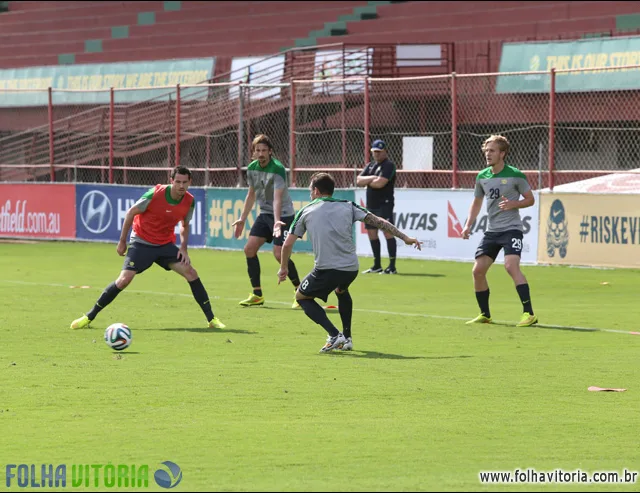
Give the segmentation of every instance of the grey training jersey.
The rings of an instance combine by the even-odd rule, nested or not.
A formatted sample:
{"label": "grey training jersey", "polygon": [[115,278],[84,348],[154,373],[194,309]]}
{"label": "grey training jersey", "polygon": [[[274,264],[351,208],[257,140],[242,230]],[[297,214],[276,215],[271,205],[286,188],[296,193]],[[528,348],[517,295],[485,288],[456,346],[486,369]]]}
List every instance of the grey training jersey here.
{"label": "grey training jersey", "polygon": [[523,231],[523,226],[518,209],[503,211],[498,207],[502,196],[510,200],[519,200],[521,195],[531,190],[524,174],[515,167],[506,165],[500,173],[493,175],[491,166],[483,170],[477,175],[474,196],[477,198],[486,197],[487,201],[488,225],[487,232],[499,232],[511,230]]}
{"label": "grey training jersey", "polygon": [[250,187],[254,188],[256,195],[256,200],[260,207],[260,213],[273,214],[274,190],[284,189],[281,207],[281,217],[286,217],[293,216],[295,212],[293,206],[288,190],[286,179],[286,168],[277,160],[273,158],[268,163],[266,167],[261,167],[258,160],[254,160],[249,164],[247,172],[247,181]]}
{"label": "grey training jersey", "polygon": [[315,200],[307,205],[298,212],[292,224],[289,232],[301,238],[307,232],[309,233],[315,258],[315,268],[320,270],[331,269],[346,271],[359,271],[359,264],[353,237],[353,224],[357,221],[362,221],[369,212],[351,201],[339,200],[328,197],[324,197]]}

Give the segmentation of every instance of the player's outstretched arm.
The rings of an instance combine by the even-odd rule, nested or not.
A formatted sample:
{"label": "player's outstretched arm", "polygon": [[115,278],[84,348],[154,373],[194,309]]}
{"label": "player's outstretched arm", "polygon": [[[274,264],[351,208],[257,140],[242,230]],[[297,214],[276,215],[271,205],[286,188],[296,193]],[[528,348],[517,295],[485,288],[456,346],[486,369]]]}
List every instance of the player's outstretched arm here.
{"label": "player's outstretched arm", "polygon": [[255,203],[255,189],[251,186],[250,186],[246,196],[241,217],[232,224],[232,226],[234,229],[234,237],[239,238],[242,233],[247,218],[249,214]]}
{"label": "player's outstretched arm", "polygon": [[415,238],[410,237],[398,229],[388,221],[371,213],[368,213],[363,220],[365,223],[387,232],[401,239],[406,245],[414,245],[419,250],[421,250],[421,243]]}
{"label": "player's outstretched arm", "polygon": [[469,239],[471,227],[475,221],[482,207],[483,197],[475,197],[469,209],[468,216],[463,229],[462,234],[463,239]]}
{"label": "player's outstretched arm", "polygon": [[278,284],[286,279],[288,274],[288,264],[293,248],[294,244],[298,238],[295,234],[289,233],[282,247],[281,254],[281,263],[280,268],[277,275],[278,279]]}
{"label": "player's outstretched arm", "polygon": [[273,210],[274,216],[274,222],[273,237],[280,237],[282,233],[281,228],[286,224],[281,221],[282,200],[284,193],[284,188],[274,190]]}
{"label": "player's outstretched arm", "polygon": [[178,259],[183,263],[190,266],[190,258],[187,252],[188,248],[188,242],[190,230],[189,227],[189,221],[183,220],[181,223],[180,234],[181,246],[180,244],[178,255]]}
{"label": "player's outstretched arm", "polygon": [[134,205],[127,212],[124,219],[120,237],[117,247],[117,252],[120,256],[124,256],[126,249],[126,243],[128,235],[134,220],[135,216],[143,212]]}

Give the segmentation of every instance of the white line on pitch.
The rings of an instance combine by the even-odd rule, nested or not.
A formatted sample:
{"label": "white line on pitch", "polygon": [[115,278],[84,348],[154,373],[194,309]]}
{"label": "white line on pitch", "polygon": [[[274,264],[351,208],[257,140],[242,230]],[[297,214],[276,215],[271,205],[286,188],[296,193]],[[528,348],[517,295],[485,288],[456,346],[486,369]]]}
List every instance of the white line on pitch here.
{"label": "white line on pitch", "polygon": [[[469,318],[461,317],[436,315],[420,313],[395,312],[390,311],[354,308],[354,311],[387,315],[440,319],[465,321]],[[591,332],[604,332],[634,335],[640,335],[640,332],[601,328],[595,328],[575,326],[569,326],[545,324],[538,324],[537,328],[545,328]],[[191,298],[193,294],[163,292],[155,291],[127,289],[126,292],[133,293],[168,296],[175,296]],[[57,283],[42,283],[12,280],[6,280],[0,279],[0,282],[12,284],[40,286],[59,287],[67,288],[68,285]],[[496,325],[516,326],[513,322],[507,321],[495,321]],[[235,301],[235,298],[224,298],[216,296],[212,296],[209,298],[226,301]],[[290,305],[290,302],[270,301],[270,304]],[[104,288],[97,288],[93,287],[87,289],[96,290],[101,290]]]}

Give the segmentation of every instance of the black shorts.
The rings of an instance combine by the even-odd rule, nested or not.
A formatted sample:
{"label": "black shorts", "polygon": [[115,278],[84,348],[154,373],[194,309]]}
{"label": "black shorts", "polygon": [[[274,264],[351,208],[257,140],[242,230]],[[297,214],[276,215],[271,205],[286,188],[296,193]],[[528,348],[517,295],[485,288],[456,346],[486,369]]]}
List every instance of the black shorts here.
{"label": "black shorts", "polygon": [[[382,206],[375,208],[367,208],[368,211],[377,216],[387,220],[392,224],[394,224],[393,215],[393,208],[394,208],[393,204],[383,204]],[[378,229],[374,226],[365,223],[365,227],[367,230]]]}
{"label": "black shorts", "polygon": [[502,232],[486,232],[483,237],[476,251],[475,258],[485,255],[491,257],[494,261],[499,254],[500,250],[504,248],[504,255],[516,255],[521,256],[523,245],[523,232],[516,230],[510,230]]}
{"label": "black shorts", "polygon": [[320,298],[326,302],[329,294],[337,288],[345,292],[358,275],[358,271],[345,271],[332,269],[320,270],[314,268],[303,280],[299,288],[300,293],[309,297]]}
{"label": "black shorts", "polygon": [[131,270],[135,271],[139,274],[149,268],[154,262],[166,270],[171,270],[170,265],[179,261],[177,256],[179,249],[174,243],[170,243],[163,245],[148,245],[134,241],[130,243],[126,255],[123,267],[123,270]]}
{"label": "black shorts", "polygon": [[274,246],[282,246],[286,238],[289,229],[295,217],[294,215],[285,217],[281,217],[281,221],[285,223],[285,226],[281,228],[282,234],[276,238],[273,237],[273,231],[275,220],[273,214],[265,214],[261,213],[258,216],[250,231],[250,236],[254,236],[262,238],[265,238],[267,243],[273,242]]}

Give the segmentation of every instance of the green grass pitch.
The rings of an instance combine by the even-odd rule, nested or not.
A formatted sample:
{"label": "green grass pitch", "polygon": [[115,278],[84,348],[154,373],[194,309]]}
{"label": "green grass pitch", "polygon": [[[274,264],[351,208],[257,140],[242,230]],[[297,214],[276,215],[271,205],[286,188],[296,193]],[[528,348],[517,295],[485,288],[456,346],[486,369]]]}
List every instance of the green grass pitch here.
{"label": "green grass pitch", "polygon": [[[637,491],[639,484],[591,485],[566,483],[549,485],[481,484],[478,472],[523,470],[606,471],[640,470],[640,344],[638,320],[638,271],[524,267],[541,327],[515,328],[522,308],[510,278],[500,264],[489,271],[492,315],[501,324],[468,326],[463,322],[477,314],[469,263],[398,260],[399,276],[360,275],[351,290],[354,301],[353,333],[355,352],[319,355],[327,334],[301,312],[290,309],[294,291],[290,283],[277,286],[277,265],[270,250],[261,250],[262,283],[267,302],[264,308],[241,308],[236,304],[251,292],[243,252],[191,250],[192,261],[210,295],[215,313],[229,327],[224,331],[210,330],[184,279],[155,266],[137,278],[94,322],[92,330],[69,330],[70,322],[91,308],[104,287],[116,277],[123,263],[112,244],[61,243],[0,243],[0,482],[4,488],[5,464],[148,464],[153,470],[166,459],[180,465],[184,478],[175,491]],[[133,345],[117,354],[102,341],[105,326],[120,321],[132,327]],[[293,254],[302,277],[312,268],[312,256]],[[622,393],[586,391],[591,385],[629,389]],[[153,482],[152,471],[147,491],[164,491]],[[362,271],[372,260],[361,259]],[[338,313],[329,315],[339,327]],[[96,491],[84,486],[74,491]]]}

